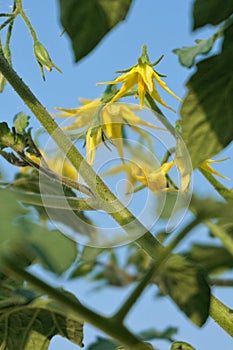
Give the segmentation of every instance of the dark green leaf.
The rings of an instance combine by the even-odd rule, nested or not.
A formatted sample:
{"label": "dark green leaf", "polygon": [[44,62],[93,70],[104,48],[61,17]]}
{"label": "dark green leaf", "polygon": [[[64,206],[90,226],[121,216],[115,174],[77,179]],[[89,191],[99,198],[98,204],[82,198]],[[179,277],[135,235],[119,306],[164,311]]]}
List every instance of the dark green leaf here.
{"label": "dark green leaf", "polygon": [[214,34],[213,36],[207,39],[203,40],[196,40],[196,45],[194,46],[188,47],[184,47],[180,49],[174,49],[173,52],[178,55],[179,59],[179,62],[184,66],[189,68],[193,66],[195,62],[195,58],[199,55],[206,54],[211,50],[217,37]]}
{"label": "dark green leaf", "polygon": [[192,76],[187,85],[189,91],[185,99],[181,109],[181,116],[182,136],[190,154],[194,168],[200,165],[200,163],[218,153],[232,141],[233,137],[233,80],[233,70],[229,68],[232,66],[233,58],[232,27],[226,33],[222,53],[204,60],[197,65],[197,72]]}
{"label": "dark green leaf", "polygon": [[192,261],[202,266],[205,271],[211,274],[216,274],[221,273],[232,268],[233,268],[233,259],[232,254],[229,253],[228,250],[223,247],[211,245],[206,245],[194,244],[192,247],[190,252],[184,252],[184,256],[188,258]]}
{"label": "dark green leaf", "polygon": [[115,342],[111,340],[101,337],[97,337],[97,341],[89,346],[87,349],[88,350],[115,350],[118,344]]}
{"label": "dark green leaf", "polygon": [[196,0],[194,4],[193,12],[194,24],[194,29],[201,27],[207,24],[211,24],[215,25],[221,22],[229,17],[233,12],[233,4],[232,0],[223,0],[225,1],[219,0]]}
{"label": "dark green leaf", "polygon": [[14,125],[16,133],[21,134],[23,134],[25,130],[29,124],[29,122],[28,122],[30,117],[28,117],[25,113],[21,112],[17,114],[14,119]]}
{"label": "dark green leaf", "polygon": [[117,25],[120,21],[124,20],[129,10],[132,0],[78,0],[60,0],[60,14],[61,22],[65,30],[71,39],[76,61],[78,61],[89,53],[113,27]]}
{"label": "dark green leaf", "polygon": [[185,342],[176,341],[178,342],[174,342],[171,347],[170,350],[197,350],[194,347],[189,344]]}
{"label": "dark green leaf", "polygon": [[164,264],[159,272],[159,274],[156,278],[156,282],[159,286],[163,294],[168,294],[178,306],[191,320],[195,324],[200,327],[204,324],[207,319],[209,314],[210,298],[210,289],[203,271],[199,267],[188,261],[183,257],[179,255],[172,255]]}
{"label": "dark green leaf", "polygon": [[68,314],[55,303],[51,300],[43,298],[34,300],[34,301],[19,305],[12,305],[12,307],[7,309],[7,312],[2,311],[0,322],[0,342],[5,350],[29,350],[33,349],[38,350],[47,350],[52,337],[58,334],[68,339],[81,347],[82,347],[83,327],[82,323],[78,321]]}

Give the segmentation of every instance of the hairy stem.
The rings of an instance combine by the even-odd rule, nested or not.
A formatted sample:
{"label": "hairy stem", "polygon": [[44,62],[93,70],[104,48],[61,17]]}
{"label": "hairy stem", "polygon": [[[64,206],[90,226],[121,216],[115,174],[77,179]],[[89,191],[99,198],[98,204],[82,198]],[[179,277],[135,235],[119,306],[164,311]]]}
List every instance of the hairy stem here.
{"label": "hairy stem", "polygon": [[213,295],[211,299],[210,310],[210,315],[229,335],[233,337],[233,310],[229,308],[219,300],[215,297]]}

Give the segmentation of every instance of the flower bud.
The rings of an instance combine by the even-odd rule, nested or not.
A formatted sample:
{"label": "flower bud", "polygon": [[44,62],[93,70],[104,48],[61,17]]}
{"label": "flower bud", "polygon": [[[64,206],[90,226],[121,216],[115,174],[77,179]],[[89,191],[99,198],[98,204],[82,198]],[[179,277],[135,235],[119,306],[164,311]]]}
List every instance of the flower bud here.
{"label": "flower bud", "polygon": [[51,59],[48,52],[44,46],[38,41],[35,41],[34,44],[34,52],[39,65],[41,70],[43,79],[45,80],[44,69],[45,68],[49,71],[51,71],[53,67],[54,68],[61,72],[61,70],[55,64]]}

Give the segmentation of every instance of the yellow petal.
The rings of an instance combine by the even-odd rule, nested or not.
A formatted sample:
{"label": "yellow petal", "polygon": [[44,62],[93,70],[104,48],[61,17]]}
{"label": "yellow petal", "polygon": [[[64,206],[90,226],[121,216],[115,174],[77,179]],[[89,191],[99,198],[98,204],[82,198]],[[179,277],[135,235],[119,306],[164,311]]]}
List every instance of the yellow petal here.
{"label": "yellow petal", "polygon": [[103,82],[99,82],[95,84],[97,85],[114,84],[119,84],[117,83],[128,81],[126,80],[131,80],[136,75],[137,77],[137,72],[135,68],[135,67],[133,68],[128,72],[124,74],[123,74],[114,80],[113,81]]}
{"label": "yellow petal", "polygon": [[161,80],[161,79],[158,74],[154,71],[153,72],[154,73],[153,75],[158,84],[166,91],[171,95],[181,102],[182,102],[182,99],[181,99],[167,87],[165,82]]}
{"label": "yellow petal", "polygon": [[156,89],[155,85],[154,83],[154,87],[152,92],[151,95],[155,100],[165,107],[171,110],[171,111],[176,112],[175,110],[165,103],[158,93]]}
{"label": "yellow petal", "polygon": [[181,180],[181,192],[186,192],[189,188],[191,178],[191,174],[189,166],[187,166],[186,161],[184,157],[176,157],[174,161],[176,166],[177,167],[180,174]]}
{"label": "yellow petal", "polygon": [[143,107],[144,105],[144,99],[146,91],[145,83],[144,83],[143,79],[139,74],[138,79],[138,93],[140,101],[140,107]]}
{"label": "yellow petal", "polygon": [[147,64],[139,64],[138,67],[138,71],[140,75],[144,82],[144,85],[146,85],[148,92],[151,93],[153,89],[153,77],[154,71],[152,67]]}
{"label": "yellow petal", "polygon": [[73,117],[77,115],[80,109],[81,108],[69,109],[68,109],[56,107],[53,109],[61,111],[64,113],[60,113],[55,116],[62,117]]}
{"label": "yellow petal", "polygon": [[123,118],[130,124],[135,125],[135,124],[140,125],[147,126],[155,129],[160,130],[166,131],[166,129],[158,127],[150,123],[143,120],[137,116],[125,105],[124,107],[123,105],[121,109]]}
{"label": "yellow petal", "polygon": [[121,88],[118,92],[113,98],[111,101],[111,102],[115,102],[117,100],[122,97],[136,85],[137,81],[137,76],[135,75],[133,75],[132,78],[131,78],[124,83]]}
{"label": "yellow petal", "polygon": [[224,159],[216,160],[208,159],[203,162],[200,166],[200,168],[201,168],[210,173],[225,179],[228,180],[230,180],[230,178],[226,177],[218,172],[208,164],[211,163],[218,163],[226,160],[230,158],[222,158]]}
{"label": "yellow petal", "polygon": [[87,161],[89,164],[93,164],[96,152],[98,145],[102,142],[101,135],[102,132],[100,128],[93,134],[91,133],[93,132],[92,128],[90,128],[87,130],[86,137],[86,155]]}

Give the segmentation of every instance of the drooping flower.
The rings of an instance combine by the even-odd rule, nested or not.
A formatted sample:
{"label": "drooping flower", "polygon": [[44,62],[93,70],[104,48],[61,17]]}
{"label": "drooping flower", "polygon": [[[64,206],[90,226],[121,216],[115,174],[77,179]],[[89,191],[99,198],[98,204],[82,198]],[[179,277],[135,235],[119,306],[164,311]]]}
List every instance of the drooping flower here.
{"label": "drooping flower", "polygon": [[[160,128],[150,123],[143,120],[134,113],[140,109],[138,106],[125,104],[126,103],[103,103],[101,99],[91,100],[86,100],[80,99],[84,106],[74,109],[55,108],[61,112],[58,116],[65,117],[74,117],[75,119],[70,125],[63,128],[63,130],[75,130],[85,128],[84,130],[86,141],[87,161],[92,164],[95,156],[96,150],[101,143],[107,144],[108,141],[114,144],[122,161],[124,157],[123,146],[125,137],[123,131],[124,126],[129,126],[141,137],[146,132],[138,127],[143,126],[165,131],[167,129]],[[150,142],[148,136],[147,141]]]}
{"label": "drooping flower", "polygon": [[170,161],[163,164],[159,168],[148,173],[143,170],[143,174],[141,176],[137,176],[137,178],[143,185],[147,186],[150,190],[156,194],[158,194],[164,191],[169,191],[174,189],[172,189],[168,188],[166,175],[173,166],[174,165],[174,161]]}
{"label": "drooping flower", "polygon": [[142,53],[141,57],[138,60],[138,64],[134,66],[128,70],[124,71],[119,71],[124,73],[113,81],[96,83],[99,85],[106,84],[114,84],[123,83],[123,84],[119,91],[115,95],[110,102],[114,102],[125,95],[125,94],[133,89],[135,85],[138,85],[138,93],[140,101],[140,107],[144,106],[144,101],[146,93],[148,92],[154,100],[169,109],[175,112],[175,110],[166,104],[160,96],[157,90],[156,85],[157,83],[163,89],[171,95],[180,101],[183,101],[169,89],[161,78],[161,75],[152,68],[157,64],[158,64],[162,57],[158,61],[153,64],[151,64],[148,57],[147,52],[146,46],[143,46]]}
{"label": "drooping flower", "polygon": [[208,159],[203,162],[200,166],[200,168],[214,175],[218,176],[227,180],[231,180],[227,177],[226,177],[215,170],[210,164],[211,163],[217,163],[222,162],[229,159],[228,157],[226,158],[220,159],[218,160]]}

